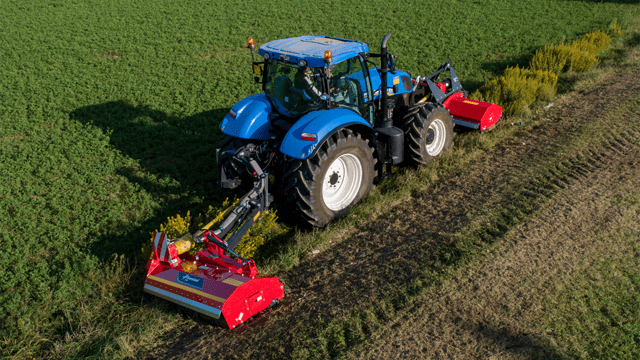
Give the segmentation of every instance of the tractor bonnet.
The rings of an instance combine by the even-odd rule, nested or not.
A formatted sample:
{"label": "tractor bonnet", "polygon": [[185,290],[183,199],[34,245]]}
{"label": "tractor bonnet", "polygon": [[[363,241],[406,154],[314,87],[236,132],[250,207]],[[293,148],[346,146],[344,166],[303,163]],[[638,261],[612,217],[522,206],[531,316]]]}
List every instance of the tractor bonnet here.
{"label": "tractor bonnet", "polygon": [[[297,63],[302,59],[311,67],[323,67],[329,64],[335,64],[355,56],[360,53],[369,51],[368,44],[361,42],[352,40],[328,37],[310,35],[298,37],[276,40],[270,42],[262,45],[259,49],[259,55],[264,56],[266,52],[269,58],[283,60],[292,63]],[[333,58],[330,63],[325,62],[324,55],[326,50],[331,50]]]}

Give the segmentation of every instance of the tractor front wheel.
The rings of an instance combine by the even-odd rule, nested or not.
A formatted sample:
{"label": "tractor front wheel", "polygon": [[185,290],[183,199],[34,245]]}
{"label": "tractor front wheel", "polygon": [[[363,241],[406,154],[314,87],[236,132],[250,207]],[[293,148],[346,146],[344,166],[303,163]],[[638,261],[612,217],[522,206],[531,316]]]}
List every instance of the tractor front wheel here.
{"label": "tractor front wheel", "polygon": [[340,129],[324,141],[314,156],[304,160],[292,160],[288,162],[285,174],[285,187],[284,196],[288,199],[289,208],[302,218],[303,222],[320,227],[324,227],[331,221],[345,216],[351,207],[365,197],[370,192],[375,174],[373,152],[367,141],[357,134],[348,129]]}
{"label": "tractor front wheel", "polygon": [[404,116],[402,128],[405,134],[405,158],[407,162],[414,165],[427,164],[432,160],[438,157],[445,151],[451,148],[453,144],[453,121],[451,116],[448,111],[441,105],[430,103],[420,103],[410,108]]}

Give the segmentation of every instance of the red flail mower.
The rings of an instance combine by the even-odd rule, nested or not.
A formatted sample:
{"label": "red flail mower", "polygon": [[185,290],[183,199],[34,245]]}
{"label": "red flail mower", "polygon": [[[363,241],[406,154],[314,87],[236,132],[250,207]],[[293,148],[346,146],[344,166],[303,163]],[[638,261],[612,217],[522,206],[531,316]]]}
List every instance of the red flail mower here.
{"label": "red flail mower", "polygon": [[[193,235],[187,234],[178,239],[168,239],[165,233],[154,232],[154,242],[151,254],[147,264],[147,275],[144,287],[144,291],[194,311],[224,327],[233,328],[266,309],[277,304],[284,296],[283,286],[277,278],[258,273],[254,260],[242,258],[232,250],[245,233],[268,207],[266,196],[268,179],[262,172],[254,160],[247,160],[246,165],[254,168],[255,188],[248,193],[235,208],[231,208],[226,212],[227,218],[217,230],[208,230],[211,224],[207,224],[204,228]],[[197,243],[204,243],[204,248],[195,255],[187,253]],[[221,239],[235,228],[228,242]]]}

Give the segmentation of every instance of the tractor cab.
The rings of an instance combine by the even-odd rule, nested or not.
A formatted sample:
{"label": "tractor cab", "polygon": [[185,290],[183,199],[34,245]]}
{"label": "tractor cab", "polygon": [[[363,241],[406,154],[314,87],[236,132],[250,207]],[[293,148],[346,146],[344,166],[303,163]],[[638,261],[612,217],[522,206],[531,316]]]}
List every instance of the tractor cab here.
{"label": "tractor cab", "polygon": [[268,100],[274,109],[279,113],[287,117],[296,117],[308,112],[322,109],[324,106],[322,98],[326,91],[323,71],[325,69],[298,65],[276,60],[265,60],[264,92]]}
{"label": "tractor cab", "polygon": [[[264,93],[272,107],[280,114],[293,119],[311,111],[335,108],[346,108],[352,110],[372,124],[374,119],[372,106],[373,92],[371,78],[364,59],[369,49],[367,44],[357,41],[328,37],[303,36],[299,37],[273,41],[261,46],[258,54],[264,57],[264,62],[254,64],[254,72],[258,75],[262,75],[262,80]],[[379,78],[377,71],[375,76]]]}

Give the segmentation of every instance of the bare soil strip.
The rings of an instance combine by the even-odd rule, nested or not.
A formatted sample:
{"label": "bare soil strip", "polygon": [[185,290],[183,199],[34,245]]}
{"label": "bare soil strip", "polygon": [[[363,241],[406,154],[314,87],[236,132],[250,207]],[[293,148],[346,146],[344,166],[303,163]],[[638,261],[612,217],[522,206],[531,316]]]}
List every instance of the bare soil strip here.
{"label": "bare soil strip", "polygon": [[[364,224],[346,239],[337,239],[333,246],[284,274],[278,274],[287,287],[287,299],[281,306],[267,315],[234,331],[227,331],[201,323],[167,341],[167,347],[156,351],[150,358],[226,358],[287,358],[312,355],[295,346],[312,341],[314,334],[300,333],[375,305],[387,298],[397,302],[388,326],[368,330],[373,338],[350,353],[349,357],[378,358],[395,358],[401,355],[419,357],[509,357],[536,354],[555,357],[559,350],[542,346],[539,342],[540,335],[528,325],[534,315],[544,311],[544,291],[562,282],[576,260],[608,245],[594,235],[614,231],[626,215],[611,207],[607,199],[637,179],[640,137],[637,118],[634,127],[620,126],[623,122],[634,123],[633,119],[610,119],[618,105],[637,98],[640,91],[638,68],[604,76],[597,87],[565,96],[543,116],[550,119],[541,126],[521,131],[498,150],[477,161],[463,172],[400,203],[374,223]],[[441,286],[427,286],[448,262],[468,250],[469,244],[459,245],[462,234],[478,239],[475,249],[492,249],[492,254],[461,259],[469,264],[457,266]],[[593,133],[593,143],[583,141],[588,131]],[[611,126],[598,127],[599,121],[607,121]],[[414,297],[408,286],[418,287]]]}
{"label": "bare soil strip", "polygon": [[[554,179],[563,190],[554,195],[537,214],[525,223],[510,229],[489,255],[457,270],[440,288],[419,298],[383,331],[378,332],[368,344],[374,345],[351,353],[349,358],[386,359],[393,358],[561,358],[578,356],[561,348],[549,347],[548,334],[538,321],[550,308],[561,304],[546,301],[550,293],[561,291],[604,255],[622,249],[617,233],[622,227],[638,230],[637,209],[622,205],[612,205],[618,196],[637,190],[640,177],[640,134],[635,130],[614,138],[599,151],[587,151],[579,166],[575,167],[562,177]],[[640,106],[635,114],[640,117]]]}

